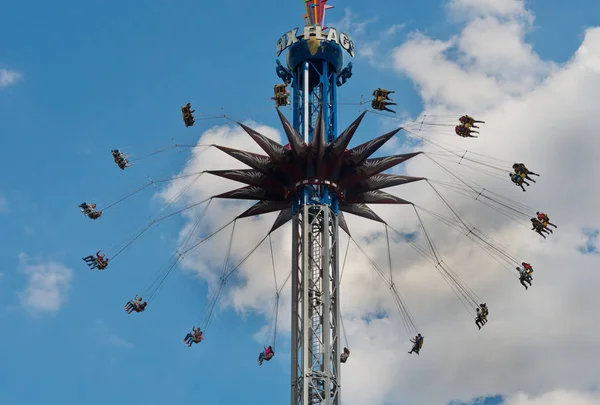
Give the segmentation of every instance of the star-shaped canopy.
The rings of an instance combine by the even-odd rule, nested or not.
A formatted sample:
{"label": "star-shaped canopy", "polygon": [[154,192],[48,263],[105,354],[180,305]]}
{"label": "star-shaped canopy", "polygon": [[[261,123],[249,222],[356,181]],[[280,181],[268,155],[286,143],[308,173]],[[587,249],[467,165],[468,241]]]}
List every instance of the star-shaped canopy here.
{"label": "star-shaped canopy", "polygon": [[277,110],[289,143],[284,146],[242,124],[238,123],[264,151],[266,155],[220,146],[215,147],[250,167],[250,169],[208,171],[208,173],[249,185],[215,196],[215,198],[258,200],[258,202],[243,213],[238,218],[260,215],[265,213],[281,211],[271,230],[271,232],[292,219],[292,201],[297,190],[307,184],[324,184],[335,190],[339,203],[339,222],[342,229],[349,234],[343,211],[352,214],[383,223],[385,222],[365,204],[412,204],[407,201],[381,190],[386,188],[421,180],[425,178],[387,174],[383,172],[421,153],[420,152],[368,159],[375,152],[402,128],[399,128],[351,149],[347,147],[366,113],[364,112],[338,137],[331,143],[326,143],[324,122],[322,112],[318,116],[317,123],[312,140],[307,145],[282,113]]}

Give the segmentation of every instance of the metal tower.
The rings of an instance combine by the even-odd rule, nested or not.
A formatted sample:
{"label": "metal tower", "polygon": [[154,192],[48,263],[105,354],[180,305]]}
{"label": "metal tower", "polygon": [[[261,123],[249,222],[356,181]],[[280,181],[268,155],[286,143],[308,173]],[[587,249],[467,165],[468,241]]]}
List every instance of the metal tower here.
{"label": "metal tower", "polygon": [[[314,404],[341,405],[340,342],[340,295],[338,201],[336,190],[327,184],[327,178],[320,178],[319,173],[310,173],[312,179],[306,181],[297,190],[293,205],[292,230],[293,234],[292,259],[292,327],[291,358],[291,405]],[[294,129],[302,135],[306,145],[312,142],[316,125],[321,124],[327,144],[333,142],[337,136],[337,74],[342,73],[343,55],[335,29],[329,29],[332,40],[324,41],[328,36],[323,33],[323,22],[326,6],[325,1],[307,3],[306,25],[302,34],[294,38],[288,32],[286,45],[291,42],[287,57],[287,64],[293,78],[293,91],[292,104]],[[344,44],[353,51],[348,40]]]}
{"label": "metal tower", "polygon": [[348,213],[385,224],[366,204],[411,204],[381,189],[424,179],[383,173],[420,153],[413,153],[375,158],[368,158],[398,132],[401,127],[350,149],[346,149],[365,114],[364,112],[339,135],[337,127],[337,90],[352,74],[352,63],[342,69],[344,51],[354,56],[354,45],[348,35],[333,28],[325,28],[323,24],[327,0],[304,0],[306,5],[305,26],[302,32],[297,28],[283,35],[277,43],[277,57],[287,50],[287,68],[277,61],[276,73],[286,85],[275,85],[275,99],[278,106],[285,105],[288,92],[281,89],[290,83],[293,89],[292,116],[291,124],[279,109],[278,114],[289,143],[284,146],[238,122],[267,155],[220,146],[216,147],[251,168],[247,169],[207,171],[215,175],[249,185],[218,195],[213,198],[257,200],[255,204],[236,218],[242,218],[280,211],[271,232],[291,220],[293,233],[292,286],[291,401],[291,405],[341,405],[340,357],[342,352],[340,338],[339,229],[349,233],[343,214]]}
{"label": "metal tower", "polygon": [[[318,178],[311,184],[306,184],[298,190],[293,209],[292,230],[293,234],[292,259],[292,327],[291,358],[291,405],[312,404],[340,404],[340,372],[339,289],[338,224],[337,195],[326,184],[319,184]],[[289,67],[293,69],[293,125],[307,144],[311,141],[319,111],[321,108],[327,137],[330,143],[337,133],[336,79],[339,68],[330,62],[329,58],[308,58],[304,55],[297,55],[296,48],[308,48],[310,38],[302,38],[288,52],[288,60],[299,59]],[[319,56],[331,56],[322,52]]]}

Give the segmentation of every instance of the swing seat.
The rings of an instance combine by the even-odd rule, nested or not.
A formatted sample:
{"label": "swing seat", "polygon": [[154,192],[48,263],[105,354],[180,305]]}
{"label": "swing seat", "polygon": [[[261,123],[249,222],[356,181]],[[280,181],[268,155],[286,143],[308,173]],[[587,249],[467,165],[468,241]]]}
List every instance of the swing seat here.
{"label": "swing seat", "polygon": [[285,84],[278,84],[274,86],[274,93],[275,97],[279,97],[283,96],[287,93]]}

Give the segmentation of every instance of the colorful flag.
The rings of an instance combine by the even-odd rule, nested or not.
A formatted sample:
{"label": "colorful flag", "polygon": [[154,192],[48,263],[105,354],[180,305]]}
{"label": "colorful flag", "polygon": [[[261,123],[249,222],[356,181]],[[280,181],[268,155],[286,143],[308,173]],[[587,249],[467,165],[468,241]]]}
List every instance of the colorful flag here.
{"label": "colorful flag", "polygon": [[324,26],[325,9],[326,10],[334,7],[326,4],[328,0],[304,0],[305,3],[306,13],[304,16],[306,25],[317,25]]}

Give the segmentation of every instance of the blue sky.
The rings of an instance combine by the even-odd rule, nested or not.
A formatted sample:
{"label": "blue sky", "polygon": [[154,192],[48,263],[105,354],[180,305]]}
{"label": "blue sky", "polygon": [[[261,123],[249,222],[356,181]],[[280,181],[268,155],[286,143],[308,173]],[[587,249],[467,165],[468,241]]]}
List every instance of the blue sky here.
{"label": "blue sky", "polygon": [[[204,129],[224,121],[199,121],[193,129],[184,129],[178,107],[190,100],[198,113],[214,114],[224,108],[228,116],[278,126],[271,102],[272,85],[278,82],[275,72],[275,42],[286,31],[302,24],[302,2],[267,0],[259,3],[244,1],[171,3],[153,0],[138,4],[127,2],[34,1],[5,3],[0,21],[0,68],[11,68],[23,76],[15,83],[0,89],[0,138],[5,154],[0,163],[0,232],[3,241],[0,251],[0,359],[0,404],[9,405],[40,403],[81,404],[127,403],[228,404],[273,404],[288,400],[289,364],[285,357],[257,369],[255,359],[260,347],[252,337],[261,321],[251,316],[241,319],[231,312],[220,313],[211,328],[211,344],[188,349],[181,341],[187,329],[197,321],[205,303],[206,285],[178,272],[164,286],[150,311],[140,316],[127,316],[120,307],[147,283],[174,248],[160,241],[159,233],[175,233],[182,222],[176,218],[145,237],[110,270],[100,275],[87,270],[80,258],[134,231],[156,208],[150,190],[108,211],[106,217],[94,223],[79,215],[77,205],[84,200],[109,203],[151,178],[162,179],[177,173],[187,159],[187,152],[168,152],[143,161],[124,173],[115,167],[108,151],[118,146],[137,156],[170,144],[173,137],[180,143],[194,142]],[[458,23],[449,22],[442,2],[430,0],[406,2],[379,0],[376,5],[337,0],[327,16],[329,22],[342,19],[348,7],[359,21],[377,17],[377,21],[366,29],[364,40],[378,39],[378,33],[395,24],[407,25],[382,43],[382,50],[399,44],[415,29],[443,39],[459,31]],[[535,0],[527,3],[536,16],[536,28],[528,37],[541,57],[564,63],[579,46],[584,28],[598,21],[600,2],[573,0],[569,6],[558,0]],[[56,315],[33,315],[20,305],[19,292],[25,289],[33,265],[55,263],[73,270],[67,297]],[[375,68],[364,59],[354,58],[354,75],[341,90],[340,99],[351,103],[378,87],[394,88],[403,112],[418,116],[422,104],[411,82],[392,72]],[[372,119],[365,123],[356,143],[378,134],[381,123]],[[341,107],[340,128],[357,116],[356,106]]]}

